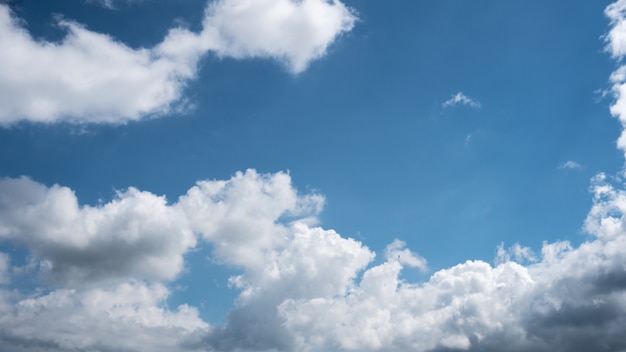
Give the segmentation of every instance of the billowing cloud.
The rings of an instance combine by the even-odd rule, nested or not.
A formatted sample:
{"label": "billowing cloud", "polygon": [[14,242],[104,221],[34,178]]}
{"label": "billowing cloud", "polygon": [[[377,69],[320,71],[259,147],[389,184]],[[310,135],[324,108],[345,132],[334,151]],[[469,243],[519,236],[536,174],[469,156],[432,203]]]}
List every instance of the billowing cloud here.
{"label": "billowing cloud", "polygon": [[[63,186],[47,187],[26,178],[6,179],[1,182],[1,238],[25,247],[39,263],[37,275],[52,279],[53,289],[25,296],[13,291],[0,291],[0,347],[16,351],[125,350],[153,350],[266,351],[438,351],[451,350],[551,351],[560,348],[572,351],[625,349],[621,331],[626,319],[626,192],[612,185],[606,175],[598,175],[592,182],[594,203],[583,228],[592,237],[577,248],[567,242],[544,243],[539,255],[523,245],[499,246],[495,265],[477,259],[435,272],[427,281],[414,283],[402,279],[401,270],[426,270],[426,260],[395,239],[387,246],[382,263],[371,266],[376,254],[359,242],[314,225],[324,200],[318,194],[298,194],[286,173],[262,175],[250,169],[227,180],[200,181],[171,205],[162,197],[134,189],[118,193],[112,201],[95,207],[78,205],[73,191]],[[224,324],[211,326],[201,320],[194,308],[184,305],[171,310],[165,303],[169,293],[166,285],[184,268],[184,254],[195,245],[195,239],[211,243],[215,260],[239,269],[240,273],[230,278],[230,286],[240,293]],[[103,257],[118,262],[113,267]]]}
{"label": "billowing cloud", "polygon": [[[403,278],[402,270],[427,270],[426,260],[398,239],[388,244],[380,261],[374,262],[376,254],[362,243],[316,225],[324,200],[319,194],[298,194],[287,173],[261,174],[249,169],[226,180],[202,180],[170,204],[164,197],[133,188],[117,193],[114,199],[98,206],[80,205],[72,189],[60,185],[46,186],[27,178],[0,180],[0,242],[8,241],[28,251],[39,288],[29,291],[0,288],[0,350],[31,351],[386,351],[625,351],[623,330],[626,325],[626,193],[620,181],[599,173],[591,182],[593,205],[582,227],[587,237],[578,247],[566,241],[544,243],[537,253],[519,243],[498,246],[495,264],[473,259],[435,272],[425,281],[411,282]],[[200,240],[210,244],[216,261],[240,271],[228,281],[239,295],[224,324],[210,325],[200,319],[196,309],[185,304],[172,308],[167,306],[168,289],[182,269],[195,270],[185,264],[185,256]],[[620,1],[606,9],[614,28],[621,28],[626,0]],[[169,39],[179,35],[179,43],[193,52],[198,35],[183,30],[170,32]],[[622,85],[615,77],[626,71],[621,67],[614,76],[616,100],[611,111],[622,120]],[[10,257],[0,253],[0,285],[10,284]],[[167,54],[173,47],[163,46],[158,49]],[[619,38],[619,32],[606,38]]]}
{"label": "billowing cloud", "polygon": [[4,52],[0,59],[0,125],[8,125],[24,120],[49,123],[63,121],[78,123],[120,123],[164,114],[188,107],[182,93],[188,81],[196,77],[198,60],[210,51],[224,57],[247,58],[259,57],[280,60],[293,73],[302,72],[310,62],[324,55],[328,47],[339,35],[352,29],[356,17],[347,7],[337,0],[331,2],[324,0],[222,0],[208,4],[201,32],[195,33],[183,28],[172,28],[162,42],[151,48],[132,48],[108,35],[94,32],[79,23],[62,19],[58,24],[68,32],[60,43],[34,40],[13,15],[8,6],[0,4],[0,51]]}
{"label": "billowing cloud", "polygon": [[467,96],[461,92],[452,95],[452,97],[443,103],[442,106],[443,108],[452,107],[458,105],[464,105],[468,106],[472,108],[481,108],[481,103],[476,100],[471,98]]}
{"label": "billowing cloud", "polygon": [[124,192],[119,192],[114,200],[102,206],[79,206],[74,192],[68,188],[56,185],[48,188],[27,178],[14,179],[4,179],[0,181],[0,238],[29,248],[33,256],[37,259],[43,275],[51,281],[62,285],[73,286],[137,276],[152,279],[173,279],[184,267],[183,253],[195,246],[196,239],[182,216],[166,204],[165,198],[131,188]]}
{"label": "billowing cloud", "polygon": [[138,282],[128,282],[108,288],[74,289],[60,289],[35,297],[20,297],[13,291],[0,291],[0,350],[7,351],[161,351],[183,351],[185,344],[193,344],[197,337],[209,331],[209,325],[201,320],[196,309],[185,305],[180,305],[174,310],[167,309],[165,300],[169,294],[168,288],[160,284],[149,285]]}
{"label": "billowing cloud", "polygon": [[511,247],[508,255],[499,255],[501,263],[495,267],[483,261],[471,261],[434,273],[426,283],[406,283],[399,278],[401,264],[391,260],[366,270],[357,286],[341,295],[286,301],[281,304],[280,312],[299,344],[298,350],[413,351],[440,351],[452,349],[478,351],[548,351],[623,350],[626,345],[619,332],[626,320],[626,235],[625,229],[626,192],[613,188],[602,174],[593,180],[594,206],[585,223],[585,229],[595,238],[575,248],[568,242],[545,243],[539,261],[525,266],[511,260],[517,257],[522,261],[535,259],[531,251],[518,245]]}

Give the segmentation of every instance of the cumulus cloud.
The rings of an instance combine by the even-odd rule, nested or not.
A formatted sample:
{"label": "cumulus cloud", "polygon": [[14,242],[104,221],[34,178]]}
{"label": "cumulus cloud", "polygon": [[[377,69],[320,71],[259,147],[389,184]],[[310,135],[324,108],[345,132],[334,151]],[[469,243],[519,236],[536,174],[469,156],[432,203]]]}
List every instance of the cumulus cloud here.
{"label": "cumulus cloud", "polygon": [[353,14],[347,7],[337,0],[328,1],[312,0],[295,1],[291,0],[220,0],[209,6],[204,24],[207,35],[219,38],[215,50],[221,55],[239,58],[252,57],[264,57],[277,58],[285,62],[289,69],[295,73],[303,71],[311,60],[323,56],[328,46],[338,34],[351,30],[354,24],[355,18]]}
{"label": "cumulus cloud", "polygon": [[[564,351],[626,351],[623,329],[626,323],[626,192],[621,181],[599,173],[591,182],[593,205],[582,227],[589,237],[577,247],[567,241],[545,242],[537,253],[518,243],[510,247],[498,246],[495,264],[473,259],[435,272],[425,281],[411,282],[401,277],[406,266],[426,270],[426,260],[399,240],[392,241],[384,251],[383,260],[373,265],[376,254],[362,243],[316,225],[325,198],[317,194],[299,194],[286,173],[262,174],[250,170],[234,174],[229,180],[201,180],[171,204],[163,197],[133,188],[118,192],[112,201],[96,206],[80,205],[72,189],[58,185],[46,186],[27,178],[0,180],[0,241],[9,241],[29,251],[42,287],[26,293],[13,289],[0,289],[0,350],[21,351],[302,351]],[[240,270],[228,282],[239,295],[224,324],[210,325],[199,318],[197,309],[184,304],[171,309],[166,303],[170,293],[167,287],[186,266],[183,258],[200,240],[210,244],[216,261]],[[0,252],[0,279],[3,285],[9,284],[10,259]],[[186,32],[169,33],[196,40]],[[615,9],[607,8],[607,15],[614,16]]]}
{"label": "cumulus cloud", "polygon": [[[299,195],[291,185],[290,176],[284,173],[260,175],[253,170],[237,173],[229,180],[200,181],[174,203],[169,204],[164,197],[132,188],[118,193],[110,202],[96,206],[80,205],[72,189],[57,185],[48,187],[25,177],[0,180],[0,241],[9,241],[27,249],[35,262],[35,274],[43,278],[43,287],[53,287],[52,291],[40,291],[24,296],[14,291],[0,291],[0,349],[33,351],[44,350],[168,350],[206,349],[210,336],[224,336],[217,345],[225,345],[229,336],[239,341],[239,336],[231,331],[245,326],[234,310],[231,314],[233,323],[209,333],[208,325],[198,318],[196,309],[183,305],[172,311],[164,304],[170,293],[164,284],[172,280],[185,268],[184,254],[196,245],[197,238],[211,243],[217,261],[243,269],[244,274],[231,278],[231,285],[242,291],[238,304],[246,309],[240,317],[252,325],[248,312],[257,308],[267,320],[267,298],[277,306],[278,292],[289,296],[288,284],[309,283],[292,287],[305,298],[318,292],[334,292],[349,283],[355,271],[352,255],[362,255],[356,265],[365,266],[373,254],[354,241],[341,238],[338,234],[309,228],[323,204],[323,198],[316,194]],[[0,264],[8,268],[8,256],[2,254]],[[277,323],[268,326],[274,328],[281,325]]]}
{"label": "cumulus cloud", "polygon": [[[591,181],[594,203],[583,228],[592,237],[576,248],[567,242],[544,243],[539,255],[518,243],[507,249],[499,245],[496,266],[477,259],[435,272],[426,282],[408,282],[400,277],[404,267],[426,268],[426,260],[396,239],[385,249],[383,263],[371,266],[376,254],[360,242],[314,225],[324,199],[316,194],[298,194],[286,173],[262,175],[250,169],[227,180],[201,180],[173,203],[148,192],[131,189],[118,193],[112,201],[95,207],[78,205],[73,191],[61,186],[46,187],[27,178],[5,179],[0,183],[0,238],[25,246],[40,263],[39,273],[53,278],[54,289],[24,296],[14,291],[0,291],[0,348],[19,351],[122,350],[153,350],[266,351],[443,351],[453,349],[476,351],[618,350],[626,348],[621,335],[626,316],[626,192],[610,183],[607,176],[600,174]],[[194,246],[196,240],[210,242],[216,260],[241,270],[228,281],[239,295],[224,324],[211,326],[200,319],[195,308],[184,305],[170,310],[165,303],[169,293],[165,284],[184,268],[184,254]],[[174,268],[159,274],[163,269],[166,263]],[[117,262],[113,267],[104,257]]]}
{"label": "cumulus cloud", "polygon": [[536,259],[529,249],[516,245],[500,258],[500,264],[494,266],[482,261],[470,261],[436,272],[426,283],[409,283],[399,279],[400,263],[392,260],[366,270],[357,286],[341,295],[284,301],[280,307],[280,312],[299,344],[298,350],[419,351],[442,351],[452,349],[476,351],[548,351],[623,350],[626,346],[619,332],[626,320],[626,234],[624,230],[626,194],[599,178],[594,181],[595,202],[584,227],[595,238],[575,248],[567,242],[545,243],[540,258],[527,266],[512,260]]}
{"label": "cumulus cloud", "polygon": [[[619,0],[614,3],[609,5],[605,10],[605,14],[611,20],[611,28],[605,38],[607,44],[606,48],[613,57],[619,60],[620,63],[626,53],[626,1]],[[622,126],[622,132],[617,142],[618,147],[626,153],[626,80],[626,65],[621,65],[612,74],[610,80],[612,84],[612,90],[615,100],[610,109],[612,115],[618,118]]]}
{"label": "cumulus cloud", "polygon": [[339,35],[352,29],[355,17],[351,10],[337,0],[331,2],[324,0],[222,0],[208,3],[202,29],[198,34],[183,28],[172,28],[162,42],[151,48],[132,48],[108,35],[94,32],[79,23],[63,19],[58,24],[68,32],[60,43],[34,40],[7,6],[0,3],[0,50],[4,53],[0,59],[0,125],[8,125],[24,120],[48,123],[63,121],[77,123],[120,123],[164,114],[188,107],[182,93],[188,81],[196,77],[198,60],[210,51],[222,57],[247,58],[261,57],[279,60],[293,73],[303,72],[311,61],[324,56],[328,47]]}
{"label": "cumulus cloud", "polygon": [[197,335],[206,333],[210,326],[201,320],[196,309],[185,305],[180,305],[174,310],[167,309],[165,300],[169,294],[168,288],[160,284],[149,285],[138,282],[128,282],[109,288],[94,288],[82,290],[68,289],[60,289],[35,297],[18,297],[15,292],[0,291],[0,350],[13,351],[143,351],[182,351],[185,344],[192,344],[198,339]]}
{"label": "cumulus cloud", "polygon": [[481,103],[476,100],[471,98],[467,96],[461,92],[456,93],[452,95],[453,96],[441,105],[445,108],[460,105],[465,105],[476,109],[481,107]]}
{"label": "cumulus cloud", "polygon": [[168,206],[165,198],[131,188],[124,192],[119,192],[114,200],[102,206],[80,206],[74,192],[68,188],[56,185],[48,188],[27,178],[0,180],[0,239],[8,240],[30,249],[46,278],[59,284],[73,286],[136,276],[152,279],[173,279],[184,267],[183,253],[196,245],[196,240],[185,219],[174,209]]}

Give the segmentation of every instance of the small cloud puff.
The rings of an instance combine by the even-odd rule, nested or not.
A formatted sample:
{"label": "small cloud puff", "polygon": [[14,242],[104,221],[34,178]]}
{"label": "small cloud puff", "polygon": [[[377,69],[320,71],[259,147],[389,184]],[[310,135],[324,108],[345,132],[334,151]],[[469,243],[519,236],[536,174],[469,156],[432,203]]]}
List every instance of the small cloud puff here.
{"label": "small cloud puff", "polygon": [[559,163],[558,169],[578,170],[582,169],[582,165],[580,163],[570,160],[567,161],[560,164]]}
{"label": "small cloud puff", "polygon": [[477,109],[481,107],[481,103],[478,101],[467,96],[463,92],[459,92],[452,95],[453,96],[442,104],[444,108],[452,107],[458,105],[465,105]]}

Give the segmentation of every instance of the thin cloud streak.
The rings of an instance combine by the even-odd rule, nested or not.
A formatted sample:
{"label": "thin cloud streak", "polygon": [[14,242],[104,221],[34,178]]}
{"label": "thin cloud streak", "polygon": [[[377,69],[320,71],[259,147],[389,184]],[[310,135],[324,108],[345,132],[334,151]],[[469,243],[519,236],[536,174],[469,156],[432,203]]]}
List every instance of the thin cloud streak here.
{"label": "thin cloud streak", "polygon": [[467,96],[463,92],[459,92],[452,95],[452,97],[443,103],[441,107],[446,108],[453,107],[459,105],[463,105],[471,107],[476,109],[481,108],[481,103]]}
{"label": "thin cloud streak", "polygon": [[578,170],[582,169],[582,165],[580,163],[570,160],[567,161],[562,163],[558,165],[558,169],[573,170]]}

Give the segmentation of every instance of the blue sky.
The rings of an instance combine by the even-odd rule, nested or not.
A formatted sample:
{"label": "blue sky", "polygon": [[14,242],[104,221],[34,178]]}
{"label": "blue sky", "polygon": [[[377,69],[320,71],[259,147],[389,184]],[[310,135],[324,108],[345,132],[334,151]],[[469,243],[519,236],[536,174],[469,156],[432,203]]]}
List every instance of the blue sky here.
{"label": "blue sky", "polygon": [[626,318],[623,158],[626,143],[618,142],[626,110],[622,107],[625,1],[517,1],[233,0],[205,1],[133,0],[41,2],[15,0],[0,3],[0,153],[0,313],[0,349],[16,351],[81,350],[335,351],[554,350],[620,350],[626,347],[618,333]]}

